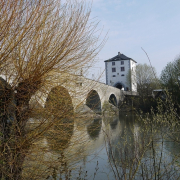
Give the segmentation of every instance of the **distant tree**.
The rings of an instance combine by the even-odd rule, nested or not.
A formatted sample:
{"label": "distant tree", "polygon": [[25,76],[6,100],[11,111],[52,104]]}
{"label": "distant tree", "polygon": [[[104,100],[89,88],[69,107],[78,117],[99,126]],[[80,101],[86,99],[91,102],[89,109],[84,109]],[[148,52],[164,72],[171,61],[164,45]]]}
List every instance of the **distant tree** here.
{"label": "distant tree", "polygon": [[[22,166],[29,147],[31,146],[34,140],[51,127],[55,120],[50,122],[47,127],[43,127],[45,123],[41,123],[34,131],[28,132],[25,128],[33,110],[29,105],[30,98],[39,90],[46,92],[46,86],[51,86],[52,81],[56,79],[55,73],[74,73],[88,63],[93,63],[94,58],[100,50],[102,44],[98,42],[98,37],[95,36],[97,24],[93,22],[89,22],[90,10],[83,1],[79,3],[76,0],[63,2],[58,0],[0,0],[0,72],[2,76],[7,81],[1,80],[1,92],[0,96],[1,104],[0,148],[0,179],[22,179]],[[55,100],[54,104],[49,102],[50,112],[56,114],[53,117],[59,116],[58,119],[63,119],[72,114],[66,109],[61,107],[63,103],[66,107],[66,100],[70,102],[69,98],[64,97],[66,93],[61,89],[57,89],[58,93],[53,92],[49,98]],[[64,99],[60,105],[55,102],[60,103],[54,95],[61,94]],[[51,110],[57,107],[61,110]],[[47,111],[42,114],[47,114]]]}
{"label": "distant tree", "polygon": [[152,90],[157,88],[158,86],[158,81],[156,72],[155,68],[150,66],[151,65],[143,64],[138,64],[136,67],[136,71],[137,87],[137,91],[138,91],[140,96],[144,97],[145,96],[151,96],[152,94]]}
{"label": "distant tree", "polygon": [[172,89],[173,87],[174,84],[175,86],[175,81],[174,77],[175,79],[174,73],[174,69],[173,65],[174,67],[173,62],[172,64],[171,62],[167,64],[166,67],[162,70],[160,78],[161,80],[161,84],[162,82],[163,87],[165,87],[169,89]]}
{"label": "distant tree", "polygon": [[180,101],[180,92],[179,94],[180,86],[180,57],[179,57],[172,62],[168,63],[164,69],[162,70],[160,78],[161,82],[163,88],[167,89],[170,93],[172,93],[173,100],[179,103]]}
{"label": "distant tree", "polygon": [[159,81],[157,78],[156,72],[155,68],[150,66],[151,65],[143,64],[139,64],[136,66],[136,70],[135,72],[131,71],[127,77],[128,79],[133,80],[137,82],[137,91],[139,94],[139,98],[135,100],[135,106],[136,106],[144,111],[149,111],[153,105],[154,107],[155,105],[154,101],[152,98],[152,91],[160,87],[159,82]]}

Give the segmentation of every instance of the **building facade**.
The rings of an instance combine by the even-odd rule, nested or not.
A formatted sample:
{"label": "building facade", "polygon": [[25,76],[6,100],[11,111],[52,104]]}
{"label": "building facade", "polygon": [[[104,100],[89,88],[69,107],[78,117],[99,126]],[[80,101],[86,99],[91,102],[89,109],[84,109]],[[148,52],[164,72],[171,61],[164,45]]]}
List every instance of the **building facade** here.
{"label": "building facade", "polygon": [[137,91],[136,72],[136,61],[118,52],[118,55],[112,58],[105,61],[106,79],[106,84],[120,89],[126,91]]}

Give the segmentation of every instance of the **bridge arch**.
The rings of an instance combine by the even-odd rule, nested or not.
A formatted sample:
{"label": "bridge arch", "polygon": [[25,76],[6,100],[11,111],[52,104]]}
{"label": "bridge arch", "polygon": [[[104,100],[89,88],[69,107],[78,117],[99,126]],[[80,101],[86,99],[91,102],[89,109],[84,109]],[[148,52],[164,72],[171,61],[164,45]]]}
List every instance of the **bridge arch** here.
{"label": "bridge arch", "polygon": [[113,94],[111,94],[109,98],[109,103],[110,103],[115,106],[117,107],[118,105],[117,99],[115,95]]}
{"label": "bridge arch", "polygon": [[117,89],[123,90],[124,89],[125,91],[126,87],[122,82],[116,82],[114,85],[114,87],[119,88]]}
{"label": "bridge arch", "polygon": [[101,102],[100,97],[97,91],[95,90],[91,90],[88,94],[86,100],[86,104],[89,108],[97,113],[100,113],[101,111]]}
{"label": "bridge arch", "polygon": [[55,88],[54,86],[48,94],[47,99],[46,97],[45,107],[47,110],[53,113],[53,115],[58,116],[59,116],[63,115],[65,119],[66,118],[71,116],[73,112],[73,108],[72,99],[68,91],[65,87],[61,86],[56,86]]}

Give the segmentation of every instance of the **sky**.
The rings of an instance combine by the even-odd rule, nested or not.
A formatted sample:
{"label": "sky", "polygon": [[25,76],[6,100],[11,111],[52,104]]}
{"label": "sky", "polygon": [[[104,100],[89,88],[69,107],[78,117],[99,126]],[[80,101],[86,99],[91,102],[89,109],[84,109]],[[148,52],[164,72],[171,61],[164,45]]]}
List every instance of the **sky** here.
{"label": "sky", "polygon": [[[154,66],[159,76],[161,72],[167,63],[172,61],[180,55],[180,0],[93,0],[91,14],[92,21],[95,18],[99,23],[98,29],[102,29],[101,39],[108,33],[108,39],[102,50],[100,52],[97,57],[98,61],[93,68],[89,69],[89,76],[90,78],[99,76],[101,72],[105,69],[105,65],[104,61],[117,55],[119,52],[137,61],[137,64],[149,63],[148,59],[141,47],[146,51],[151,61],[152,66]],[[105,75],[102,75],[101,81],[105,83]]]}

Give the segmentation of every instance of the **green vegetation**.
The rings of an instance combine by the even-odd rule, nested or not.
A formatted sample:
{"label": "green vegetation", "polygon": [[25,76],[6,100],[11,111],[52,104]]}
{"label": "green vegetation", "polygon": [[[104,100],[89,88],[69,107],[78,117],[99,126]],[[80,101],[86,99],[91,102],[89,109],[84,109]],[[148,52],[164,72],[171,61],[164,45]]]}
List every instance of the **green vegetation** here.
{"label": "green vegetation", "polygon": [[160,78],[162,84],[162,88],[166,89],[169,93],[171,93],[173,100],[176,105],[180,104],[180,90],[179,92],[180,86],[180,59],[178,56],[178,58],[174,60],[174,61],[167,64],[166,67],[162,70]]}

